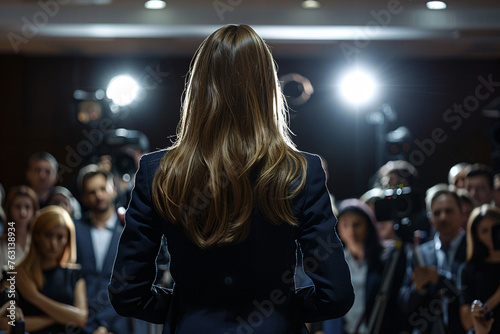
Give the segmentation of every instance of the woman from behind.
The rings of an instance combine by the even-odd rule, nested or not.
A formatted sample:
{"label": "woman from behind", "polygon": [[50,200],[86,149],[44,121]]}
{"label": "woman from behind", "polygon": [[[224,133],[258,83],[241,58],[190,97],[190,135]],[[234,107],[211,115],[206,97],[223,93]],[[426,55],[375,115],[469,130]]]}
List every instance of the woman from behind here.
{"label": "woman from behind", "polygon": [[76,256],[75,231],[73,222],[67,211],[57,206],[47,206],[39,211],[35,217],[31,228],[32,242],[30,249],[24,259],[17,267],[16,287],[19,293],[19,305],[23,311],[27,331],[34,334],[78,333],[86,324],[88,313],[85,288],[85,283],[78,268],[75,264]]}
{"label": "woman from behind", "polygon": [[[199,47],[192,62],[185,92],[177,140],[169,149],[142,156],[132,195],[109,289],[111,301],[118,313],[165,325],[163,333],[268,333],[277,334],[308,333],[303,322],[314,322],[342,316],[349,310],[354,298],[349,272],[335,228],[336,221],[325,184],[325,175],[318,156],[299,152],[290,140],[283,97],[278,82],[274,61],[268,47],[251,27],[243,25],[229,25],[216,30]],[[170,270],[175,283],[173,291],[153,286],[156,272],[154,261],[161,243],[162,234],[166,236],[171,259]],[[295,282],[296,250],[299,245],[304,255],[304,268],[312,283]]]}

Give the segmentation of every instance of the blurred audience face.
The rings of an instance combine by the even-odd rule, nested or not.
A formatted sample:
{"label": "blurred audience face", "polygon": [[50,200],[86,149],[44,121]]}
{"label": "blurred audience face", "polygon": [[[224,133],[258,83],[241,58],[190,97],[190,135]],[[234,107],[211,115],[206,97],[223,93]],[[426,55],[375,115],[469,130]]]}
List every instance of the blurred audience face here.
{"label": "blurred audience face", "polygon": [[384,221],[378,222],[375,224],[379,237],[380,240],[391,240],[395,239],[395,235],[394,224],[392,220],[387,220],[389,221]]}
{"label": "blurred audience face", "polygon": [[363,215],[353,212],[347,211],[340,215],[337,227],[341,238],[347,246],[352,245],[364,245],[365,241],[367,237],[367,224],[366,220]]}
{"label": "blurred audience face", "polygon": [[110,209],[113,205],[113,201],[115,197],[116,193],[114,189],[112,184],[108,182],[104,175],[98,174],[86,180],[84,187],[84,190],[82,196],[82,200],[85,205],[92,211],[99,213],[103,213]]}
{"label": "blurred audience face", "polygon": [[454,186],[457,188],[465,188],[465,180],[467,173],[467,168],[471,165],[464,163],[460,163],[455,165],[450,169],[448,176],[448,182],[449,184]]}
{"label": "blurred audience face", "polygon": [[38,243],[38,249],[41,253],[42,257],[48,260],[57,262],[62,256],[67,246],[69,238],[69,232],[66,226],[60,225],[45,231],[39,235],[37,239]]}
{"label": "blurred audience face", "polygon": [[479,206],[483,204],[491,204],[493,197],[493,190],[490,186],[487,177],[482,175],[478,175],[473,177],[467,177],[465,181],[466,188],[473,202],[475,207]]}
{"label": "blurred audience face", "polygon": [[492,234],[492,227],[497,224],[499,223],[491,217],[486,216],[481,220],[477,226],[477,234],[479,241],[485,245],[488,249],[490,253],[494,251],[493,241]]}
{"label": "blurred audience face", "polygon": [[450,194],[442,194],[433,199],[431,206],[431,213],[430,220],[436,229],[440,234],[440,236],[451,238],[455,237],[459,232],[462,226],[463,218],[463,213],[455,198]]}
{"label": "blurred audience face", "polygon": [[457,188],[464,188],[465,186],[465,174],[466,173],[462,172],[458,174],[453,178],[453,180],[451,184],[455,186]]}
{"label": "blurred audience face", "polygon": [[408,179],[400,176],[397,172],[391,172],[388,174],[387,185],[386,183],[386,188],[390,188],[390,189],[398,187],[400,185],[404,185],[402,186],[406,187],[410,186],[410,183]]}
{"label": "blurred audience face", "polygon": [[47,191],[56,184],[57,180],[57,172],[54,165],[52,165],[49,161],[45,160],[35,160],[31,165],[26,174],[27,179],[31,187],[38,193],[42,192]]}
{"label": "blurred audience face", "polygon": [[14,221],[17,228],[26,229],[33,219],[35,212],[35,208],[32,199],[26,196],[17,196],[13,201],[10,209],[9,216],[9,220]]}
{"label": "blurred audience face", "polygon": [[56,193],[58,194],[53,194],[49,201],[48,205],[56,205],[61,207],[67,211],[70,215],[73,215],[73,209],[71,205],[71,202],[69,198],[60,193]]}

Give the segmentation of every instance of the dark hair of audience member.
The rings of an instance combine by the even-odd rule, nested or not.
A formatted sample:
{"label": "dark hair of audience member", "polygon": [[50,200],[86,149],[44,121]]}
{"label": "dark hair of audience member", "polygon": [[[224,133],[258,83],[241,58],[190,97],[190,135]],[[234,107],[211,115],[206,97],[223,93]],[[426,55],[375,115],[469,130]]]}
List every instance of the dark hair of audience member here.
{"label": "dark hair of audience member", "polygon": [[478,230],[477,228],[479,224],[484,218],[488,217],[500,222],[500,209],[495,207],[491,205],[486,204],[481,206],[474,209],[471,214],[469,220],[467,228],[467,254],[466,258],[467,262],[473,263],[477,263],[481,262],[489,255],[489,251],[487,247],[479,240],[478,235]]}

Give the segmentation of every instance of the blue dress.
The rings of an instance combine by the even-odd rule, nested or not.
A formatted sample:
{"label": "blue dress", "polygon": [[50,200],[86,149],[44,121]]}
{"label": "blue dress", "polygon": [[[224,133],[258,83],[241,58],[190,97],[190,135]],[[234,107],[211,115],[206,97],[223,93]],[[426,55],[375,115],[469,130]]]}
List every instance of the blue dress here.
{"label": "blue dress", "polygon": [[[80,269],[70,268],[64,268],[59,266],[45,271],[43,271],[44,280],[45,284],[40,291],[45,296],[58,302],[70,305],[74,305],[74,291],[77,281],[82,278],[82,275]],[[70,324],[55,324],[51,326],[35,332],[31,332],[31,334],[47,334],[72,333],[79,333],[81,329]],[[21,293],[19,291],[19,305],[23,312],[24,316],[35,316],[46,315],[46,313],[24,299]]]}

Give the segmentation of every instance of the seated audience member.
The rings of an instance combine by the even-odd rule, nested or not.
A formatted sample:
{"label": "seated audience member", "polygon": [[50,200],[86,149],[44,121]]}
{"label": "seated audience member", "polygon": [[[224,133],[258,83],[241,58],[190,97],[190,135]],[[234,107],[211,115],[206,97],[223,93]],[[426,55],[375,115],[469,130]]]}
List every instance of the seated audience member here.
{"label": "seated audience member", "polygon": [[85,289],[85,284],[80,271],[75,265],[76,254],[74,225],[68,213],[63,209],[57,206],[48,206],[38,212],[33,222],[31,233],[33,235],[31,247],[24,260],[17,266],[16,287],[19,294],[19,304],[24,314],[26,331],[33,334],[79,333],[86,323],[88,313]]}
{"label": "seated audience member", "polygon": [[440,184],[428,189],[426,196],[426,203],[430,216],[430,220],[436,231],[433,239],[424,243],[412,251],[408,251],[406,275],[399,293],[401,307],[408,318],[414,333],[451,333],[456,334],[465,333],[460,323],[459,315],[458,289],[456,285],[456,280],[458,269],[465,260],[466,238],[462,228],[463,214],[460,201],[454,187],[450,188],[448,184]]}
{"label": "seated audience member", "polygon": [[[15,186],[10,189],[7,196],[5,208],[7,221],[6,219],[4,226],[4,235],[0,237],[0,268],[6,266],[9,260],[17,264],[22,260],[30,245],[30,238],[29,229],[35,214],[38,209],[38,201],[35,193],[29,186]],[[9,228],[15,229],[15,252],[9,252],[8,241],[8,236]]]}
{"label": "seated audience member", "polygon": [[48,205],[56,205],[61,207],[65,209],[69,213],[73,220],[81,219],[81,208],[79,203],[69,190],[66,187],[59,186],[54,187],[51,195],[48,200]]}
{"label": "seated audience member", "polygon": [[468,170],[467,175],[465,181],[465,186],[473,202],[475,207],[485,204],[492,204],[493,202],[494,185],[493,184],[493,174],[490,168],[483,164],[473,164]]}
{"label": "seated audience member", "polygon": [[39,202],[39,207],[41,208],[47,205],[47,201],[50,196],[52,190],[58,180],[58,162],[50,153],[44,152],[37,152],[30,157],[28,161],[28,166],[26,172],[26,178],[30,187],[35,191]]}
{"label": "seated audience member", "polygon": [[498,207],[500,207],[500,173],[494,175],[494,194],[493,194],[495,206]]}
{"label": "seated audience member", "polygon": [[458,163],[451,167],[448,174],[448,183],[453,186],[454,186],[459,189],[461,188],[465,188],[465,180],[467,172],[471,165],[467,163]]}
{"label": "seated audience member", "polygon": [[[464,266],[461,272],[461,280],[459,286],[461,290],[461,300],[460,315],[463,326],[468,330],[474,327],[473,322],[474,317],[481,318],[477,320],[488,320],[485,317],[487,310],[492,310],[491,316],[496,320],[492,323],[491,333],[500,333],[500,250],[495,249],[493,241],[492,227],[500,223],[500,209],[490,205],[486,204],[474,209],[468,222],[467,231],[467,262]],[[477,300],[481,303],[473,303]]]}
{"label": "seated audience member", "polygon": [[110,280],[119,240],[123,228],[123,224],[118,215],[114,203],[116,192],[111,174],[92,164],[82,168],[78,176],[78,184],[80,191],[82,204],[88,208],[86,215],[80,221],[75,221],[77,244],[77,262],[82,266],[82,270],[86,283],[89,312],[88,322],[85,329],[87,332],[123,334],[132,333],[131,325],[132,320],[118,315],[111,305],[107,291],[107,287]]}
{"label": "seated audience member", "polygon": [[383,265],[381,260],[382,246],[380,245],[375,227],[375,218],[371,209],[365,204],[357,199],[348,199],[341,202],[338,207],[339,211],[337,229],[344,246],[345,257],[351,272],[351,279],[356,297],[353,305],[351,309],[343,318],[343,331],[348,334],[357,333],[368,333],[367,328],[367,321],[370,317],[370,312],[373,308],[378,290],[383,269]]}

